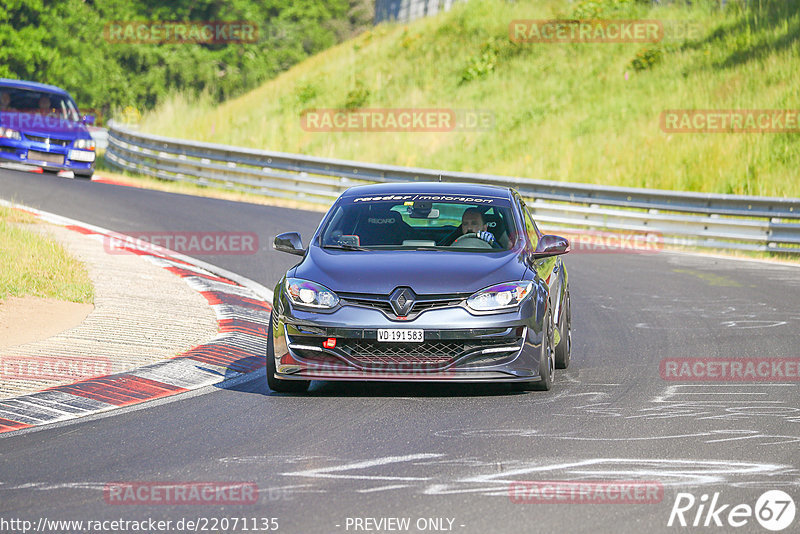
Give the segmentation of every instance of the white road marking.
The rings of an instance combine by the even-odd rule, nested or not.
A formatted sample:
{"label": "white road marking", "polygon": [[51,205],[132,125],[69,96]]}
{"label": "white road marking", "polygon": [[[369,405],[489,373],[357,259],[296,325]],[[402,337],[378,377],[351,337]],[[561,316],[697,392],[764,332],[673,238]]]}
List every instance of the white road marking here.
{"label": "white road marking", "polygon": [[396,463],[409,462],[415,460],[428,459],[446,456],[442,454],[423,453],[403,456],[392,456],[357,462],[331,467],[314,469],[302,471],[282,473],[285,476],[299,476],[317,478],[327,478],[375,480],[418,481],[430,480],[430,477],[408,477],[365,475],[341,474],[332,474],[338,472],[362,469]]}
{"label": "white road marking", "polygon": [[[658,480],[665,486],[690,486],[718,484],[736,484],[735,478],[757,475],[771,481],[777,475],[792,475],[795,479],[794,485],[800,485],[796,478],[797,470],[790,466],[782,465],[710,460],[601,458],[581,460],[567,463],[534,465],[499,473],[485,474],[459,479],[450,484],[434,484],[427,487],[422,493],[427,494],[438,494],[479,493],[492,496],[507,495],[512,483],[520,480],[519,476],[549,473],[543,476],[552,477],[554,472],[559,479],[572,480],[614,479],[619,480]],[[474,487],[463,487],[470,484],[478,484]]]}
{"label": "white road marking", "polygon": [[406,488],[410,486],[405,484],[398,485],[391,485],[372,488],[356,490],[359,493],[368,493],[398,489]]}

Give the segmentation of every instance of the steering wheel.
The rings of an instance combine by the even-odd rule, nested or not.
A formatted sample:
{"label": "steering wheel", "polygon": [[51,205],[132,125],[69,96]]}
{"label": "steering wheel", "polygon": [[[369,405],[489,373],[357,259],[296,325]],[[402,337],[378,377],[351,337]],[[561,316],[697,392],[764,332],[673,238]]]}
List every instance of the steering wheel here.
{"label": "steering wheel", "polygon": [[472,232],[463,235],[459,237],[453,242],[452,247],[467,248],[484,248],[491,249],[492,247],[490,243],[478,237],[476,233]]}

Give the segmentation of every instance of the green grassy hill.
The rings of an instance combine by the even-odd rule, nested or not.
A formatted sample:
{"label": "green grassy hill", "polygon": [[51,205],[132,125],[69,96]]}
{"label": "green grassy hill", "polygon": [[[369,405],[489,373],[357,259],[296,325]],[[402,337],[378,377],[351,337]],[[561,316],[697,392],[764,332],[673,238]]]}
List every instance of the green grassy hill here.
{"label": "green grassy hill", "polygon": [[[308,59],[259,88],[217,107],[209,102],[175,96],[143,119],[142,130],[164,135],[266,149],[375,162],[566,181],[713,192],[800,197],[800,133],[664,133],[658,119],[665,109],[800,109],[800,0],[729,1],[722,11],[717,1],[695,1],[691,7],[627,0],[505,2],[500,0],[474,0],[445,14],[406,25],[383,25]],[[343,107],[480,109],[493,112],[494,126],[485,131],[379,133],[375,132],[310,132],[301,128],[301,112],[306,109]],[[691,38],[671,38],[657,44],[515,43],[509,39],[509,23],[516,19],[568,18],[651,19],[674,21],[668,28],[682,27],[680,21],[690,23]]]}

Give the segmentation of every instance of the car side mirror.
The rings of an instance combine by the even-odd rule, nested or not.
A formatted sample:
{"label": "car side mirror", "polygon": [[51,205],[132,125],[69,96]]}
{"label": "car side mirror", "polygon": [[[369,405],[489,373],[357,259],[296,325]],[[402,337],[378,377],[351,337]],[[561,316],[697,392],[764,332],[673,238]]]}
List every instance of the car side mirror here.
{"label": "car side mirror", "polygon": [[290,232],[277,235],[274,240],[273,247],[276,250],[296,255],[303,256],[306,252],[303,246],[300,234],[296,232]]}
{"label": "car side mirror", "polygon": [[569,242],[566,238],[555,235],[543,235],[539,240],[536,248],[532,254],[533,258],[541,258],[564,254],[570,252],[570,246]]}
{"label": "car side mirror", "polygon": [[82,119],[82,120],[85,124],[92,125],[95,123],[95,116],[91,115],[84,115]]}

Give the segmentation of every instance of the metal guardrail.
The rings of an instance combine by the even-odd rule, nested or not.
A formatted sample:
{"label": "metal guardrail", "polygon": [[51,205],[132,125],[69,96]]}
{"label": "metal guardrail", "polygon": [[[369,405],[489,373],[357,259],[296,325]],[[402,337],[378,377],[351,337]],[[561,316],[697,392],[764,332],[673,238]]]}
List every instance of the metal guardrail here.
{"label": "metal guardrail", "polygon": [[181,181],[328,206],[347,188],[358,184],[382,182],[435,181],[481,183],[515,187],[528,202],[537,219],[548,226],[583,227],[658,233],[665,243],[704,247],[800,253],[800,198],[783,198],[680,192],[537,180],[522,178],[403,167],[324,158],[175,139],[146,134],[112,123],[109,130],[106,161],[122,169],[173,181]]}

